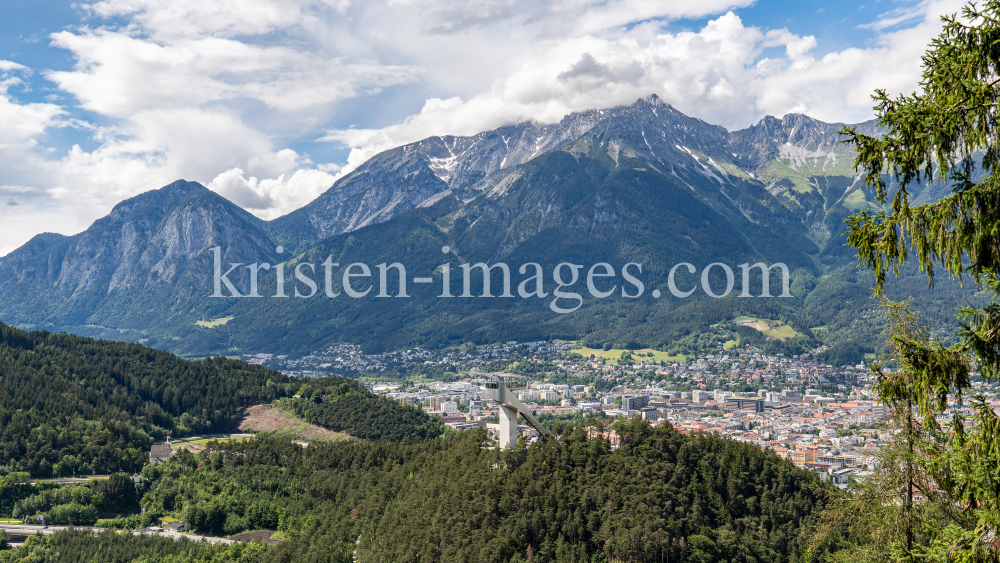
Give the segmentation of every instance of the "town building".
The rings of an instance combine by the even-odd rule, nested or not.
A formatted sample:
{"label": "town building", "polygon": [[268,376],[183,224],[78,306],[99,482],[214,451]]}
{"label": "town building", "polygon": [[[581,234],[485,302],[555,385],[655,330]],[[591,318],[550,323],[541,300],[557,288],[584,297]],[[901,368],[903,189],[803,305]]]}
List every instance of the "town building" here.
{"label": "town building", "polygon": [[169,443],[163,444],[154,444],[151,449],[150,454],[150,463],[161,463],[166,461],[172,457],[173,453]]}

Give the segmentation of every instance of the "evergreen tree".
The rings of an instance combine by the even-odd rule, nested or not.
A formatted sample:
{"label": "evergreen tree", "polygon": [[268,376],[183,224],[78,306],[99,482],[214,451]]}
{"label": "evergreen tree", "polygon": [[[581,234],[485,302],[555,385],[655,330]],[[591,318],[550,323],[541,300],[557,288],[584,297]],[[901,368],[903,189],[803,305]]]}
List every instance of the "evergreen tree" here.
{"label": "evergreen tree", "polygon": [[[880,364],[873,365],[880,401],[890,407],[898,434],[881,455],[881,472],[827,516],[826,540],[843,531],[852,543],[835,557],[841,560],[997,560],[993,534],[1000,528],[1000,420],[983,396],[973,394],[974,369],[985,382],[1000,378],[1000,163],[997,106],[1000,95],[1000,2],[993,0],[981,6],[969,4],[961,17],[944,17],[944,27],[923,58],[922,92],[891,98],[880,89],[874,97],[882,136],[867,136],[850,129],[843,131],[858,151],[855,163],[883,208],[876,212],[864,211],[849,218],[848,245],[857,250],[860,265],[874,270],[877,293],[881,293],[887,274],[897,275],[913,254],[932,286],[939,267],[947,276],[971,282],[990,299],[985,305],[961,307],[958,312],[958,342],[949,347],[934,339],[908,304],[885,302],[883,309],[892,322],[891,358],[898,368],[891,371]],[[950,182],[953,193],[933,203],[912,206],[910,190],[917,182]],[[968,401],[974,414],[967,420],[958,414],[945,424],[937,417],[949,410],[949,400]]]}

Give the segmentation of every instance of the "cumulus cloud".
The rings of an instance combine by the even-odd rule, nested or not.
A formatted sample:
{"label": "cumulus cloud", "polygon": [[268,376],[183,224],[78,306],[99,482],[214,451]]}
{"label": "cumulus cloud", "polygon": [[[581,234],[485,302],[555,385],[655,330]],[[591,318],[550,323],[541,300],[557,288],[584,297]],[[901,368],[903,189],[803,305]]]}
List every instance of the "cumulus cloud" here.
{"label": "cumulus cloud", "polygon": [[73,71],[50,72],[45,75],[62,89],[76,96],[84,107],[104,115],[127,118],[136,112],[162,107],[189,107],[215,102],[249,99],[259,101],[274,109],[295,111],[375,92],[384,87],[411,81],[416,73],[408,66],[352,63],[282,46],[261,47],[234,40],[217,38],[183,39],[168,43],[159,43],[120,32],[90,29],[75,33],[66,31],[53,34],[52,45],[71,51],[78,61]]}
{"label": "cumulus cloud", "polygon": [[[76,233],[124,199],[183,177],[220,188],[260,217],[272,218],[302,206],[331,185],[339,164],[314,164],[308,157],[282,147],[282,139],[296,140],[330,114],[337,101],[375,93],[385,87],[413,81],[418,71],[408,64],[383,64],[362,53],[351,56],[325,48],[310,31],[323,15],[336,15],[349,5],[344,2],[194,1],[110,0],[81,6],[96,18],[125,18],[125,25],[76,28],[50,34],[50,47],[68,52],[77,61],[71,71],[39,71],[60,90],[72,96],[68,105],[19,103],[7,90],[19,86],[32,70],[14,61],[0,61],[0,163],[4,172],[0,189],[0,218],[5,226],[0,238],[4,253],[42,230]],[[88,132],[97,147],[85,149],[76,144],[63,153],[45,146],[46,134],[53,127],[73,127]],[[103,118],[99,124],[67,117],[79,107]],[[235,190],[233,170],[247,171],[242,190]]]}
{"label": "cumulus cloud", "polygon": [[30,72],[22,65],[9,61],[0,60],[0,121],[3,125],[0,129],[0,220],[0,257],[39,232],[39,225],[53,224],[58,212],[48,214],[44,221],[36,222],[39,203],[45,202],[47,193],[38,184],[46,184],[42,179],[51,169],[45,159],[37,154],[39,144],[36,138],[44,134],[48,129],[64,125],[63,118],[66,112],[57,105],[42,103],[20,103],[9,91],[21,84],[22,77]]}
{"label": "cumulus cloud", "polygon": [[7,60],[0,60],[0,71],[4,72],[14,70],[27,70],[25,66],[15,62]]}
{"label": "cumulus cloud", "polygon": [[309,0],[253,1],[233,0],[104,0],[96,3],[81,5],[85,9],[104,17],[128,17],[132,22],[130,28],[140,30],[158,39],[210,36],[223,37],[263,35],[278,29],[284,29],[308,25],[315,17],[307,10],[321,6],[347,6],[342,4]]}
{"label": "cumulus cloud", "polygon": [[59,124],[59,118],[66,113],[57,105],[42,103],[21,104],[8,93],[11,88],[22,84],[22,79],[17,73],[25,74],[29,72],[24,66],[10,61],[0,60],[0,121],[3,125],[0,129],[0,146],[21,145],[34,146],[34,138],[48,129]]}
{"label": "cumulus cloud", "polygon": [[240,168],[234,168],[219,174],[207,187],[264,219],[272,219],[282,215],[281,210],[298,208],[314,199],[331,186],[335,177],[321,170],[299,169],[289,175],[283,174],[271,179],[259,179],[254,176],[247,177],[245,171]]}
{"label": "cumulus cloud", "polygon": [[[438,134],[469,134],[524,120],[554,122],[570,112],[630,103],[653,92],[685,113],[733,129],[745,127],[765,116],[800,112],[825,121],[859,122],[872,118],[871,94],[878,87],[894,92],[909,92],[918,87],[921,54],[940,28],[940,15],[959,11],[963,0],[939,0],[920,3],[905,10],[906,21],[918,20],[914,26],[880,34],[876,42],[865,48],[850,48],[818,58],[811,54],[818,44],[814,36],[799,36],[785,29],[763,30],[746,25],[733,11],[711,20],[700,30],[665,34],[655,24],[645,23],[628,30],[605,28],[604,33],[587,33],[546,43],[516,68],[495,79],[489,88],[465,98],[429,99],[420,112],[385,128],[328,130],[320,139],[352,148],[344,174],[382,150]],[[784,48],[783,57],[762,58],[765,48]],[[901,11],[881,15],[878,21],[895,21],[904,16]],[[586,24],[597,10],[584,17],[578,27],[589,30]]]}

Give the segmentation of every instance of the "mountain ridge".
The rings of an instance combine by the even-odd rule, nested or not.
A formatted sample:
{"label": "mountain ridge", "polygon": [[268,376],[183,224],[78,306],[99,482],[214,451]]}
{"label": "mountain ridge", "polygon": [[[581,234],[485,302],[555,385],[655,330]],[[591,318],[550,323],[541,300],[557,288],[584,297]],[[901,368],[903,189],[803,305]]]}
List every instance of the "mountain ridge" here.
{"label": "mountain ridge", "polygon": [[[829,242],[843,232],[842,218],[868,202],[849,163],[850,149],[837,144],[840,125],[822,123],[802,115],[766,119],[748,129],[734,132],[685,115],[652,95],[629,106],[571,114],[558,125],[519,124],[469,137],[434,137],[378,154],[304,208],[272,221],[262,221],[197,183],[180,181],[126,200],[84,232],[70,237],[40,236],[0,260],[0,320],[22,327],[67,330],[87,336],[145,341],[154,346],[193,355],[263,349],[303,352],[331,342],[356,340],[375,348],[424,344],[445,345],[463,337],[478,341],[560,337],[663,346],[689,332],[743,312],[791,319],[802,314],[831,319],[838,311],[824,312],[809,303],[826,302],[861,282],[840,272],[853,264],[848,250]],[[431,271],[433,284],[441,284],[440,261],[538,263],[549,271],[559,263],[643,263],[648,289],[670,296],[665,277],[674,263],[786,263],[795,300],[768,304],[728,298],[717,303],[700,294],[687,301],[613,298],[587,302],[580,313],[561,316],[530,301],[447,301],[423,291],[421,301],[213,299],[213,268],[234,266],[230,279],[246,295],[250,264],[262,263],[260,296],[306,290],[291,273],[302,262],[319,282],[326,257],[342,264],[405,261],[408,272]],[[818,345],[807,326],[822,319],[801,319],[801,347]],[[284,291],[277,288],[272,264],[284,263]],[[201,326],[198,321],[228,319],[224,325]],[[484,290],[481,278],[471,280],[473,293]],[[218,265],[210,249],[221,248]]]}
{"label": "mountain ridge", "polygon": [[[768,116],[755,125],[733,132],[682,113],[653,94],[631,105],[569,114],[556,124],[539,124],[531,121],[505,126],[466,137],[434,136],[379,153],[345,176],[310,203],[272,221],[278,230],[294,230],[312,242],[388,219],[404,210],[428,204],[461,190],[478,191],[493,189],[511,170],[537,156],[562,149],[582,136],[610,126],[612,122],[649,111],[658,118],[657,109],[671,117],[681,132],[673,138],[678,141],[695,141],[690,149],[708,156],[709,162],[698,165],[703,174],[724,176],[729,173],[714,163],[718,159],[746,173],[756,172],[762,159],[781,155],[779,146],[752,145],[751,139],[759,129],[784,132],[786,120],[795,122],[785,141],[811,141],[818,129],[824,131],[826,145],[844,123],[828,124],[800,114],[790,114],[781,119]],[[682,161],[671,147],[660,145],[657,153],[644,136],[650,156],[665,157],[676,165]],[[762,154],[752,159],[733,159],[729,147],[734,143]],[[864,132],[874,132],[873,120],[856,125]],[[707,134],[713,136],[714,145],[698,145]],[[817,153],[824,143],[813,149],[814,158],[827,155]],[[796,135],[809,131],[811,137],[798,139]],[[480,152],[466,156],[472,147],[479,147]],[[394,183],[391,188],[375,189],[387,183]]]}

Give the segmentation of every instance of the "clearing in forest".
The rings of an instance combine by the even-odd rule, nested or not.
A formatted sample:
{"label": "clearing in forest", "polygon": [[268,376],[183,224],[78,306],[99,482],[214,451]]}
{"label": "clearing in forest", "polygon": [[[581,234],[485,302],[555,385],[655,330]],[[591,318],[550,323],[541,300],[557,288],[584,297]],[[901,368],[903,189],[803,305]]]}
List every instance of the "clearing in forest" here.
{"label": "clearing in forest", "polygon": [[232,316],[223,317],[214,319],[209,321],[203,320],[196,321],[195,324],[202,327],[209,328],[213,328],[217,326],[221,326],[225,325],[235,317]]}
{"label": "clearing in forest", "polygon": [[247,408],[243,411],[239,429],[244,431],[269,432],[299,440],[307,441],[332,441],[350,439],[349,434],[342,432],[335,432],[307,422],[292,414],[284,411],[272,404],[256,405]]}
{"label": "clearing in forest", "polygon": [[741,324],[756,329],[765,336],[772,338],[781,340],[794,337],[800,335],[793,328],[784,324],[781,320],[763,319],[745,316],[741,316],[734,319],[734,323]]}

